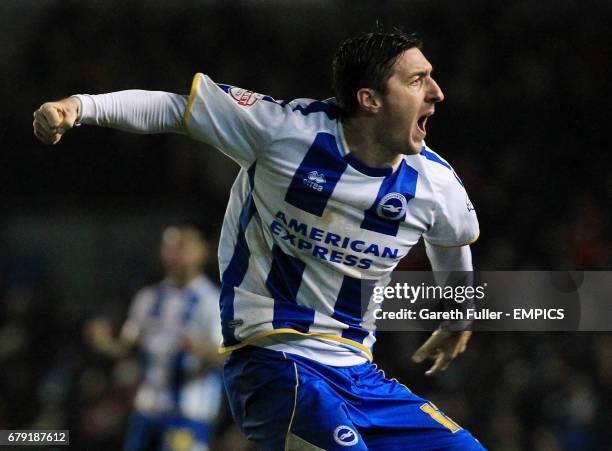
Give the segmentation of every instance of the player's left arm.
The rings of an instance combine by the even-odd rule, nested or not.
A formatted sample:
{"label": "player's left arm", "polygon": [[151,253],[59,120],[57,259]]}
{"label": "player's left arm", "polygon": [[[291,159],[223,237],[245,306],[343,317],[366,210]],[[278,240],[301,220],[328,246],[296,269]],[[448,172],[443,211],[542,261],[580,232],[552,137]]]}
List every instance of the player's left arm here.
{"label": "player's left arm", "polygon": [[113,336],[111,322],[106,318],[95,318],[88,321],[85,326],[85,338],[92,347],[101,354],[109,358],[119,360],[132,355],[137,347],[139,339],[139,333],[129,328],[127,322],[123,327],[118,337]]}
{"label": "player's left arm", "polygon": [[[431,376],[446,370],[454,359],[460,354],[464,352],[471,335],[471,331],[467,330],[454,331],[447,328],[440,328],[432,333],[428,340],[413,354],[412,360],[418,363],[428,359],[435,361],[425,374]],[[470,245],[455,247],[440,247],[425,241],[425,249],[433,271],[437,272],[441,271],[448,272],[458,271],[463,272],[471,272],[473,268]]]}
{"label": "player's left arm", "polygon": [[[475,210],[468,196],[462,181],[446,161],[434,154],[443,164],[438,161],[433,163],[431,175],[436,200],[432,213],[432,221],[429,228],[423,235],[426,251],[438,284],[470,284],[473,270],[470,246],[479,237],[479,226]],[[458,355],[465,351],[467,343],[471,335],[471,331],[465,329],[470,323],[457,321],[450,323],[444,323],[438,330],[434,331],[430,337],[413,355],[413,360],[419,363],[429,358],[435,362],[425,375],[434,375],[445,370]],[[440,278],[448,279],[441,282]]]}

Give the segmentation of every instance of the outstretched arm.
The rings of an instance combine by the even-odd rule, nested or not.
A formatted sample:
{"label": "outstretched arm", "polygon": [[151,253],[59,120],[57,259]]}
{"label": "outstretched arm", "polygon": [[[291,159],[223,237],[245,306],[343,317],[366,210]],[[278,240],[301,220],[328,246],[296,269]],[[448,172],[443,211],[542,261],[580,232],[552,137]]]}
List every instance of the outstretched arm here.
{"label": "outstretched arm", "polygon": [[109,320],[105,318],[96,318],[91,320],[86,324],[84,332],[86,339],[95,350],[109,358],[118,359],[125,358],[132,354],[137,346],[139,337],[139,332],[130,326],[129,321],[124,325],[119,336],[114,338],[112,328]]}
{"label": "outstretched arm", "polygon": [[34,134],[45,144],[55,144],[76,124],[82,123],[114,128],[139,134],[172,133],[186,134],[192,139],[205,143],[221,151],[245,168],[249,168],[268,149],[286,121],[292,120],[291,107],[279,104],[270,97],[227,85],[219,84],[199,72],[193,79],[189,96],[157,91],[130,90],[98,95],[77,95],[55,102],[46,102],[34,114]]}
{"label": "outstretched arm", "polygon": [[186,133],[183,127],[182,121],[187,102],[186,96],[160,91],[130,90],[98,95],[77,95],[55,102],[44,103],[34,114],[34,133],[38,139],[47,144],[56,144],[63,136],[78,123],[114,128],[129,132],[144,134],[167,133]]}
{"label": "outstretched arm", "polygon": [[[446,370],[452,361],[460,354],[465,351],[468,342],[471,336],[471,331],[453,331],[441,328],[433,332],[430,337],[412,356],[413,361],[419,363],[427,359],[434,360],[433,366],[424,374],[431,376]],[[426,252],[431,264],[433,271],[472,271],[472,259],[469,245],[458,247],[445,248],[433,245],[425,241]]]}

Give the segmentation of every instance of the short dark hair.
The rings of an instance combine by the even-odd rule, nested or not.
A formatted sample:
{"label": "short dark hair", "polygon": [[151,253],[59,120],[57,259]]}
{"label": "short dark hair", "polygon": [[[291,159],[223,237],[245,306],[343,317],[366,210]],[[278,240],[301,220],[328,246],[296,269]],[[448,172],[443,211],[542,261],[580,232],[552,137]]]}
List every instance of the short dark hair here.
{"label": "short dark hair", "polygon": [[356,96],[357,91],[362,88],[371,88],[385,93],[386,83],[391,74],[391,70],[398,56],[407,50],[414,47],[422,49],[422,40],[415,34],[408,34],[400,30],[395,30],[391,32],[379,32],[361,33],[344,41],[336,53],[333,62],[333,88],[336,99],[342,110],[342,115],[350,115],[357,111],[358,107]]}

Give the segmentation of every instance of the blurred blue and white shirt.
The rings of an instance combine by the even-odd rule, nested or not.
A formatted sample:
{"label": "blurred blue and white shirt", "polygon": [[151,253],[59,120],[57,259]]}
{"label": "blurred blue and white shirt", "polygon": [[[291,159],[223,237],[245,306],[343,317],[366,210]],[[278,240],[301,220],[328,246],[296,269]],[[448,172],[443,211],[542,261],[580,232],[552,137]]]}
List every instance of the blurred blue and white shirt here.
{"label": "blurred blue and white shirt", "polygon": [[219,370],[208,371],[203,362],[195,355],[185,352],[181,344],[184,334],[189,334],[206,344],[217,347],[221,339],[221,330],[219,322],[219,288],[205,276],[198,276],[182,289],[165,281],[142,289],[135,296],[124,328],[129,335],[138,336],[143,364],[142,382],[138,389],[135,400],[135,408],[144,414],[153,415],[164,413],[174,413],[193,420],[210,421],[215,418],[219,410],[222,394],[222,384]]}

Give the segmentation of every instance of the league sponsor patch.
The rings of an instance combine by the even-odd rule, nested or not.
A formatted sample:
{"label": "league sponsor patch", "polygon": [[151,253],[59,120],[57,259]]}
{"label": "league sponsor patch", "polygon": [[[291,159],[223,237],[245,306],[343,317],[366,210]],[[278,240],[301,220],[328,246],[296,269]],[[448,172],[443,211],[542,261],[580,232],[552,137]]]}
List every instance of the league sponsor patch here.
{"label": "league sponsor patch", "polygon": [[256,93],[252,91],[236,87],[231,87],[228,92],[233,99],[241,106],[249,107],[253,105],[258,101],[264,97],[262,94]]}

